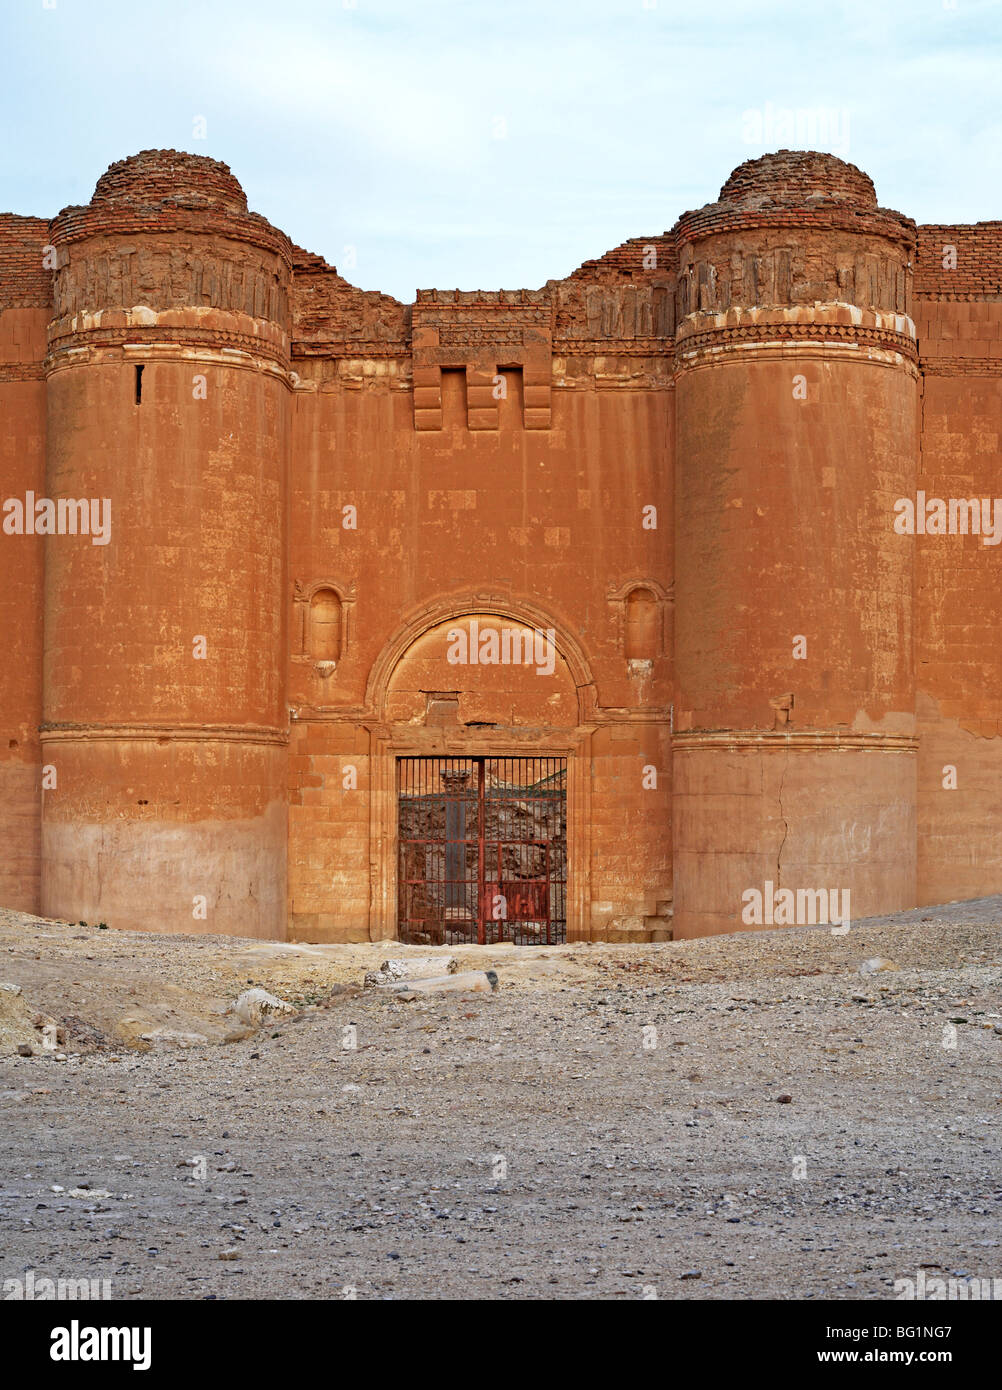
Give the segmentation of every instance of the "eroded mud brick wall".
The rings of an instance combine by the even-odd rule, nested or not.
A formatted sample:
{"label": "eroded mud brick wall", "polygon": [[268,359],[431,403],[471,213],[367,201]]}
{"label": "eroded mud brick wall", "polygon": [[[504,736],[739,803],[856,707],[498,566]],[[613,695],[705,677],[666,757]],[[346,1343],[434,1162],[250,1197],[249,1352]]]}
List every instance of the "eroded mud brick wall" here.
{"label": "eroded mud brick wall", "polygon": [[[972,533],[916,536],[916,599],[918,760],[918,896],[923,904],[996,893],[1002,883],[1002,546]],[[915,316],[922,366],[922,432],[916,483],[929,499],[1002,499],[1002,221],[967,226],[920,226],[916,261]]]}
{"label": "eroded mud brick wall", "polygon": [[[3,657],[0,669],[0,904],[37,913],[40,899],[41,772],[42,656],[43,537],[0,535],[0,632]],[[45,265],[43,250],[48,241],[48,223],[45,219],[0,215],[0,472],[3,496],[23,497],[27,491],[44,494],[46,414],[44,368],[46,326],[52,316],[52,273]]]}
{"label": "eroded mud brick wall", "polygon": [[915,333],[909,313],[916,228],[906,217],[878,208],[872,184],[862,172],[824,155],[790,155],[755,160],[732,175],[715,204],[681,218],[677,402],[675,802],[676,933],[683,936],[733,930],[743,890],[770,883],[790,889],[847,887],[857,916],[909,905],[915,896],[915,720],[912,543],[893,536],[894,500],[913,493],[917,457],[918,375]]}
{"label": "eroded mud brick wall", "polygon": [[[253,212],[226,165],[174,151],[148,151],[111,166],[88,205],[45,219],[0,217],[0,392],[4,494],[109,500],[109,544],[72,534],[0,536],[0,601],[11,658],[0,670],[0,896],[2,902],[113,925],[334,941],[394,936],[397,912],[397,758],[418,756],[567,757],[568,936],[648,940],[675,935],[742,929],[742,893],[759,886],[850,889],[853,916],[1001,888],[998,550],[978,536],[897,534],[895,504],[918,493],[994,498],[999,488],[1000,224],[923,228],[879,206],[868,176],[831,156],[783,152],[739,166],[714,202],[532,291],[419,291],[413,305],[359,289]],[[496,649],[546,639],[535,660],[470,661],[474,635]]]}
{"label": "eroded mud brick wall", "polygon": [[[395,758],[424,754],[567,755],[569,759],[569,936],[664,934],[671,895],[668,719],[670,618],[671,468],[670,344],[674,278],[661,241],[645,270],[641,246],[587,277],[529,292],[420,292],[412,308],[354,290],[315,257],[297,259],[292,531],[290,930],[315,940],[393,934],[397,911]],[[552,633],[553,668],[449,662],[450,632]]]}
{"label": "eroded mud brick wall", "polygon": [[291,248],[285,237],[246,209],[246,198],[225,165],[172,152],[151,152],[111,167],[87,207],[64,209],[49,229],[57,260],[46,369],[48,425],[47,488],[51,496],[110,498],[112,539],[98,547],[70,534],[50,536],[46,549],[43,754],[59,775],[55,788],[44,792],[42,910],[123,926],[278,937],[285,931],[287,809],[286,598],[287,496],[290,390],[288,373]]}

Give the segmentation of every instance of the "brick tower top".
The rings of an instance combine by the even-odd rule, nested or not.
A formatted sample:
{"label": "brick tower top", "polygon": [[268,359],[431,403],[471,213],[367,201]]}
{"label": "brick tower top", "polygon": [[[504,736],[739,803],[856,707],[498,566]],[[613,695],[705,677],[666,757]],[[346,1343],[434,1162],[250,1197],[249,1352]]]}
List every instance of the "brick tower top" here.
{"label": "brick tower top", "polygon": [[857,234],[880,236],[913,248],[917,229],[913,220],[896,211],[878,206],[873,182],[861,169],[832,155],[813,151],[781,150],[740,164],[724,183],[717,201],[681,215],[673,230],[678,244],[722,232],[749,231],[756,229],[797,228],[804,233],[820,229],[850,231]]}
{"label": "brick tower top", "polygon": [[89,205],[63,208],[52,223],[52,241],[56,246],[103,234],[159,234],[179,231],[224,237],[250,243],[277,253],[291,270],[292,246],[287,236],[259,214],[248,211],[246,195],[227,165],[211,158],[174,150],[147,150],[112,164],[99,180]]}
{"label": "brick tower top", "polygon": [[234,213],[247,213],[247,199],[241,186],[226,164],[207,157],[174,150],[151,150],[143,151],[112,164],[98,181],[90,204],[124,202],[151,207],[161,205],[194,208],[221,208]]}
{"label": "brick tower top", "polygon": [[814,151],[781,150],[740,164],[724,183],[716,202],[683,214],[672,230],[679,261],[676,323],[693,313],[769,307],[779,308],[837,303],[908,316],[917,227],[911,218],[878,205],[873,182],[861,169],[832,155]]}
{"label": "brick tower top", "polygon": [[877,202],[873,181],[859,168],[832,155],[813,151],[793,151],[783,149],[740,164],[731,174],[721,189],[718,202],[748,209],[757,209],[779,206],[807,207],[819,201],[850,202],[861,208],[876,208]]}

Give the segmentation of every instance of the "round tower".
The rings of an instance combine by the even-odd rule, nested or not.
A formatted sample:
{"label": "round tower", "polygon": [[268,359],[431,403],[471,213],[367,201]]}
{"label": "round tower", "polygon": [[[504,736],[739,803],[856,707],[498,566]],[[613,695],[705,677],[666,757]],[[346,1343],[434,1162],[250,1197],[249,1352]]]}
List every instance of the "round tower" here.
{"label": "round tower", "polygon": [[894,531],[895,500],[914,497],[917,450],[916,334],[909,313],[915,226],[910,219],[878,207],[871,180],[856,167],[826,154],[783,151],[741,165],[726,182],[716,203],[683,216],[674,229],[679,253],[674,744],[675,934],[681,937],[806,921],[860,917],[915,902],[915,718],[912,625],[913,541]]}
{"label": "round tower", "polygon": [[64,209],[50,227],[57,263],[47,366],[47,496],[67,504],[46,544],[43,760],[55,773],[43,797],[42,908],[48,914],[123,927],[284,937],[286,916],[287,750],[285,571],[290,410],[289,323],[290,242],[248,207],[244,193],[225,164],[176,151],[147,151],[110,166],[87,206]]}

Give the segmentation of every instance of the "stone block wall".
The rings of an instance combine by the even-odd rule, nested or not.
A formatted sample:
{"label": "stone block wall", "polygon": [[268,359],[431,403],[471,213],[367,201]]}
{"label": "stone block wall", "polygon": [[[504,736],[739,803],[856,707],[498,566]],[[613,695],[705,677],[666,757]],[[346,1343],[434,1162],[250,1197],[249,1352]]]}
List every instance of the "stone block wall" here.
{"label": "stone block wall", "polygon": [[[874,911],[1002,887],[998,826],[1002,736],[997,549],[978,536],[896,535],[892,511],[899,496],[995,497],[1002,474],[1002,223],[924,226],[879,205],[869,177],[833,156],[782,150],[734,170],[715,201],[533,290],[420,290],[411,306],[356,286],[252,211],[228,166],[178,151],[147,151],[111,166],[88,203],[48,219],[0,215],[0,500],[50,493],[111,497],[116,530],[107,548],[79,536],[0,533],[0,613],[13,657],[0,671],[0,902],[116,924],[337,941],[393,936],[396,910],[396,760],[402,756],[558,756],[568,758],[568,936],[636,940],[741,928],[740,893],[768,871],[843,881]],[[552,641],[552,666],[454,664],[449,632],[476,627]],[[191,660],[196,634],[209,640],[205,662]],[[212,911],[192,916],[200,881]]]}

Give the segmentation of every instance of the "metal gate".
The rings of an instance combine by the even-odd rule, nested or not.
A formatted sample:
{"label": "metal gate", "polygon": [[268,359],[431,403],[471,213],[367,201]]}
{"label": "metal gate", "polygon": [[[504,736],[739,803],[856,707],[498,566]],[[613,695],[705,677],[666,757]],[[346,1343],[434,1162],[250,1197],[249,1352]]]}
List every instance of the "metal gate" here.
{"label": "metal gate", "polygon": [[398,759],[398,934],[402,941],[424,944],[496,943],[552,944],[566,941],[566,757],[489,758],[407,757]]}

